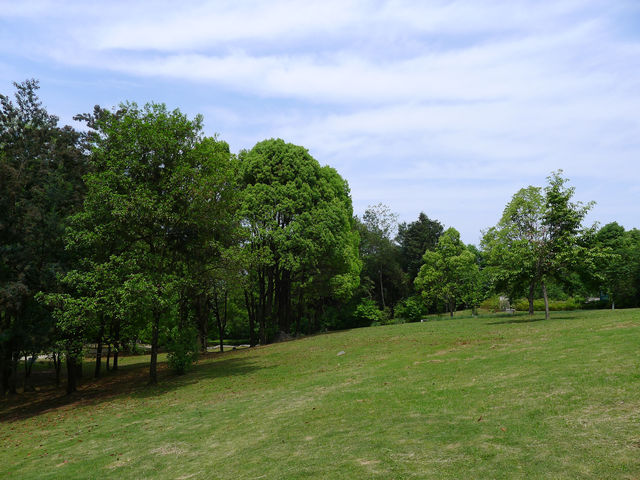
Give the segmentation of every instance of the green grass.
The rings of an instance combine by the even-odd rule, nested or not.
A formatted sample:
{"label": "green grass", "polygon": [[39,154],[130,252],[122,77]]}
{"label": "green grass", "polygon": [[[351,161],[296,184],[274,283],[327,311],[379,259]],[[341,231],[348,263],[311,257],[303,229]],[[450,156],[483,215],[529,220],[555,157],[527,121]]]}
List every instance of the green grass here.
{"label": "green grass", "polygon": [[146,387],[146,357],[126,358],[124,370],[100,381],[83,383],[81,391],[70,398],[53,398],[54,393],[26,394],[20,398],[28,407],[18,408],[15,400],[0,402],[0,479],[100,478],[263,478],[268,479],[323,478],[338,479],[463,478],[628,479],[640,477],[640,310],[557,312],[546,322],[542,316],[491,316],[449,319],[338,332],[265,347],[210,355],[185,376],[177,377],[162,369],[159,387]]}

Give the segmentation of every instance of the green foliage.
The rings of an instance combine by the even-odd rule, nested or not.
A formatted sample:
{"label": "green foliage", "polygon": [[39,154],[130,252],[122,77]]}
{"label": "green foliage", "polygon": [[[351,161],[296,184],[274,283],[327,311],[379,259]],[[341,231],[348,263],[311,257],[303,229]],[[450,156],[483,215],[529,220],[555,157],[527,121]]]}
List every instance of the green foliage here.
{"label": "green foliage", "polygon": [[634,229],[627,231],[615,221],[602,227],[591,239],[592,245],[607,253],[599,258],[596,263],[601,276],[592,280],[591,284],[594,292],[606,293],[609,297],[611,306],[628,307],[640,306],[640,231]]}
{"label": "green foliage", "polygon": [[403,319],[410,322],[420,322],[428,313],[428,309],[422,297],[417,295],[406,298],[398,303],[395,308],[395,317]]}
{"label": "green foliage", "polygon": [[[242,214],[248,238],[246,245],[248,262],[247,297],[248,309],[259,325],[261,342],[266,342],[269,330],[290,332],[294,321],[299,323],[301,318],[317,316],[316,306],[335,301],[347,302],[359,284],[360,261],[358,257],[358,237],[352,226],[352,208],[348,185],[333,168],[323,167],[302,147],[286,143],[280,139],[272,139],[257,143],[252,150],[240,153],[240,171],[243,189]],[[298,312],[297,321],[293,317],[293,312]]]}
{"label": "green foliage", "polygon": [[357,320],[358,324],[362,326],[376,324],[384,324],[386,319],[385,312],[379,309],[375,301],[364,297],[355,309],[353,316]]}
{"label": "green foliage", "polygon": [[185,374],[193,365],[197,361],[198,357],[197,333],[194,327],[181,327],[175,326],[165,333],[165,342],[168,353],[167,358],[169,366],[179,375]]}
{"label": "green foliage", "polygon": [[397,223],[397,216],[385,205],[379,204],[367,208],[364,213],[362,219],[355,217],[356,227],[360,237],[359,249],[363,264],[361,275],[361,282],[364,294],[375,299],[380,308],[390,307],[396,304],[408,291],[406,274],[402,271],[400,247],[392,239]]}
{"label": "green foliage", "polygon": [[471,306],[476,306],[480,301],[480,271],[475,257],[460,240],[459,234],[454,228],[449,228],[440,236],[435,251],[427,250],[423,257],[424,264],[421,268],[415,281],[416,288],[422,295],[426,302],[445,302],[452,316],[458,304],[465,303]]}
{"label": "green foliage", "polygon": [[512,298],[527,294],[529,301],[529,312],[533,314],[533,300],[536,287],[540,284],[544,292],[551,282],[569,285],[574,279],[574,272],[581,271],[597,276],[597,260],[603,258],[602,252],[584,241],[592,235],[592,229],[583,229],[582,221],[594,203],[573,202],[574,188],[567,186],[568,181],[559,170],[551,174],[544,189],[530,186],[517,192],[506,207],[498,224],[484,232],[482,246],[487,264],[486,273],[496,291],[505,293]]}
{"label": "green foliage", "polygon": [[100,315],[111,320],[138,319],[151,322],[151,355],[150,382],[156,382],[155,366],[158,348],[158,334],[160,319],[170,311],[182,291],[198,273],[191,267],[206,263],[200,258],[194,259],[193,253],[203,249],[210,257],[219,256],[227,235],[225,230],[233,228],[228,211],[235,189],[228,145],[213,138],[204,138],[202,134],[202,118],[198,116],[191,120],[178,110],[169,111],[164,104],[151,103],[141,107],[133,103],[123,103],[117,110],[109,111],[96,107],[93,114],[79,116],[91,129],[88,135],[94,169],[86,178],[88,188],[83,211],[73,217],[68,236],[68,247],[83,257],[78,269],[67,279],[78,289],[88,290],[83,297]]}
{"label": "green foliage", "polygon": [[[549,300],[549,311],[572,311],[581,309],[583,304],[579,299],[573,298],[569,298],[565,300]],[[527,299],[520,299],[512,303],[512,308],[514,308],[518,311],[528,311],[529,307],[529,303]],[[545,309],[544,299],[534,299],[533,305],[534,307],[534,311],[544,311]]]}
{"label": "green foliage", "polygon": [[482,301],[480,305],[479,305],[481,309],[487,310],[493,313],[499,311],[500,307],[500,295],[494,295],[489,297]]}
{"label": "green foliage", "polygon": [[81,200],[84,189],[80,178],[88,168],[80,144],[80,135],[70,127],[58,128],[58,118],[48,113],[37,96],[38,83],[35,79],[15,84],[15,103],[8,96],[0,95],[0,371],[0,395],[11,384],[10,390],[15,391],[15,363],[21,355],[37,353],[51,347],[55,341],[54,321],[49,311],[36,302],[35,296],[39,291],[50,292],[59,291],[58,276],[68,268],[69,258],[64,249],[63,236],[67,216],[77,208]]}
{"label": "green foliage", "polygon": [[408,276],[408,281],[412,284],[422,264],[422,258],[426,250],[431,250],[435,249],[438,240],[444,229],[441,223],[436,220],[432,220],[425,214],[421,212],[417,220],[408,224],[405,221],[398,226],[398,233],[396,239],[400,247],[402,265]]}

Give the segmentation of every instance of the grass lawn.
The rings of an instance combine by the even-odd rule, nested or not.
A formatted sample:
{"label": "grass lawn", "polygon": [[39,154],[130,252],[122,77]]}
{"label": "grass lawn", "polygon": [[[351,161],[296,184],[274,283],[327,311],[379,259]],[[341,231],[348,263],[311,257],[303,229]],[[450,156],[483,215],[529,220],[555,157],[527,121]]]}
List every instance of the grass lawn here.
{"label": "grass lawn", "polygon": [[423,323],[378,327],[326,334],[275,345],[208,355],[186,376],[176,377],[163,368],[158,387],[146,387],[146,357],[125,358],[123,370],[97,381],[85,381],[77,394],[67,397],[58,392],[27,393],[0,403],[0,479],[143,478],[341,479],[462,478],[640,479],[640,310],[615,311],[553,312],[548,322],[541,316],[482,316],[478,318],[445,318]]}

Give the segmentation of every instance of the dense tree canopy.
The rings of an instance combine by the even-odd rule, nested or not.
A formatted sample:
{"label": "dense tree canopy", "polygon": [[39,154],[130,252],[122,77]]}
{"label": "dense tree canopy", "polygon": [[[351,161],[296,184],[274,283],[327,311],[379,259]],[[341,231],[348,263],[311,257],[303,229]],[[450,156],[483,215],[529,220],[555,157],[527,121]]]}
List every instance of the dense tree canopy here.
{"label": "dense tree canopy", "polygon": [[203,135],[202,117],[191,118],[162,104],[124,103],[112,110],[96,107],[92,113],[75,117],[87,126],[83,133],[58,125],[58,119],[46,111],[37,97],[38,82],[31,80],[16,85],[15,100],[0,95],[0,366],[2,392],[18,392],[18,363],[24,358],[24,389],[36,354],[48,353],[54,364],[58,384],[65,361],[68,392],[74,391],[83,356],[95,357],[94,375],[100,377],[106,349],[106,369],[117,369],[119,355],[150,346],[150,383],[156,383],[158,351],[165,348],[171,368],[183,374],[202,351],[207,353],[214,341],[222,352],[226,338],[251,345],[331,329],[424,319],[428,314],[476,307],[491,294],[528,300],[530,314],[544,301],[548,316],[549,298],[583,295],[570,306],[640,306],[640,231],[611,223],[598,230],[581,225],[591,205],[573,201],[574,191],[560,170],[549,175],[547,186],[520,189],[507,204],[499,223],[485,231],[480,248],[462,243],[459,233],[422,213],[413,222],[397,224],[397,216],[384,204],[369,206],[361,217],[354,216],[348,183],[332,168],[320,165],[305,148],[276,139],[262,141],[235,156],[224,141]]}
{"label": "dense tree canopy", "polygon": [[324,304],[333,300],[349,299],[359,281],[360,263],[357,250],[358,238],[353,228],[351,200],[347,183],[331,167],[323,167],[302,147],[286,143],[280,139],[271,139],[256,144],[252,150],[240,153],[241,181],[244,189],[241,215],[246,226],[251,265],[249,272],[251,288],[247,292],[247,308],[259,325],[261,342],[265,342],[278,331],[290,333],[295,322],[295,332],[301,332],[303,316],[308,330],[312,329]]}
{"label": "dense tree canopy", "polygon": [[216,253],[216,242],[227,227],[225,211],[226,201],[233,184],[228,147],[212,138],[202,138],[200,117],[190,120],[177,110],[169,111],[162,104],[148,104],[141,108],[134,104],[122,104],[117,111],[109,111],[97,108],[92,116],[83,116],[93,130],[90,136],[93,171],[86,178],[88,189],[83,211],[73,217],[68,244],[81,255],[81,268],[70,273],[67,278],[84,300],[86,314],[97,318],[99,331],[103,331],[105,318],[116,321],[122,316],[139,317],[150,322],[151,338],[150,382],[157,382],[156,363],[161,322],[169,315],[182,286],[194,272],[190,269],[189,254],[198,249],[207,249],[213,257]]}
{"label": "dense tree canopy", "polygon": [[423,264],[415,280],[416,290],[421,293],[425,300],[429,302],[443,302],[452,317],[458,304],[464,303],[470,306],[474,305],[478,302],[479,280],[479,269],[475,256],[464,244],[460,239],[459,233],[453,228],[449,228],[441,235],[434,250],[427,250],[423,256]]}
{"label": "dense tree canopy", "polygon": [[80,142],[80,135],[69,128],[58,128],[58,118],[48,113],[37,98],[38,81],[29,80],[16,85],[15,103],[8,96],[0,95],[0,195],[0,368],[2,372],[2,389],[15,391],[18,359],[22,356],[37,353],[51,344],[53,325],[51,317],[34,298],[40,290],[57,290],[57,274],[66,268],[68,259],[63,247],[63,234],[67,217],[80,203],[84,189],[80,177],[87,169]]}
{"label": "dense tree canopy", "polygon": [[615,221],[602,227],[593,237],[593,242],[600,250],[605,251],[609,254],[597,262],[599,271],[603,273],[600,278],[596,280],[596,287],[599,291],[608,296],[611,306],[634,307],[640,306],[640,231],[634,229],[627,231]]}

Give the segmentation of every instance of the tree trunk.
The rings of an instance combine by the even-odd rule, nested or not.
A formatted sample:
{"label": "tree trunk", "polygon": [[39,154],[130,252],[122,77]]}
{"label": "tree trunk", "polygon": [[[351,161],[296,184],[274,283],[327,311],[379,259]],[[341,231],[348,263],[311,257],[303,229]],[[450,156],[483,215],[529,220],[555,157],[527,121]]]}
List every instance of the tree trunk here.
{"label": "tree trunk", "polygon": [[66,388],[67,394],[71,394],[77,390],[77,377],[76,379],[77,370],[76,357],[72,356],[69,352],[66,353],[67,375],[67,386]]}
{"label": "tree trunk", "polygon": [[3,355],[0,359],[0,366],[2,378],[0,386],[0,393],[3,397],[9,390],[10,370],[10,361],[7,357]]}
{"label": "tree trunk", "polygon": [[122,346],[120,343],[120,321],[121,320],[117,319],[114,328],[114,335],[113,344],[114,350],[113,361],[113,365],[112,370],[114,371],[118,370],[118,364],[119,350]]}
{"label": "tree trunk", "polygon": [[259,276],[259,288],[258,311],[259,333],[259,340],[261,345],[266,344],[266,302],[265,283],[265,279],[264,270],[263,268]]}
{"label": "tree trunk", "polygon": [[549,320],[549,304],[545,281],[544,283],[544,280],[542,283],[542,288],[545,306],[545,319]]}
{"label": "tree trunk", "polygon": [[383,280],[382,274],[382,270],[380,268],[379,270],[380,292],[381,296],[381,301],[383,309],[383,311],[386,307],[384,295]]}
{"label": "tree trunk", "polygon": [[535,286],[534,282],[531,282],[529,286],[529,293],[528,297],[529,309],[529,315],[534,315],[534,292]]}
{"label": "tree trunk", "polygon": [[28,360],[28,354],[24,354],[24,369],[23,388],[23,392],[26,392],[28,388],[28,379],[29,375]]}
{"label": "tree trunk", "polygon": [[9,384],[9,394],[17,394],[17,376],[18,366],[20,358],[18,353],[14,352],[11,358],[11,372]]}
{"label": "tree trunk", "polygon": [[255,316],[255,306],[250,299],[248,291],[245,288],[244,292],[245,300],[245,304],[247,309],[249,325],[249,343],[251,348],[256,345],[254,334],[254,330],[255,324],[254,326]]}
{"label": "tree trunk", "polygon": [[150,361],[149,380],[149,384],[153,385],[157,384],[157,366],[158,344],[159,330],[160,316],[160,312],[155,309],[153,313],[152,328],[151,357]]}
{"label": "tree trunk", "polygon": [[615,310],[615,303],[614,298],[612,293],[611,296],[611,309],[614,310]]}
{"label": "tree trunk", "polygon": [[118,342],[114,342],[114,349],[113,358],[112,371],[117,371],[118,369],[119,350],[120,346]]}
{"label": "tree trunk", "polygon": [[[275,281],[273,268],[270,268],[267,273],[267,287],[266,292],[265,315],[265,323],[268,323],[269,327],[273,328],[274,318],[274,298],[276,293],[275,290]],[[265,330],[265,337],[264,342],[266,345],[267,339],[267,334]]]}
{"label": "tree trunk", "polygon": [[107,373],[110,369],[110,365],[111,353],[112,347],[110,342],[108,345],[107,351],[106,364],[107,365],[105,365]]}
{"label": "tree trunk", "polygon": [[303,300],[304,300],[302,290],[303,289],[299,288],[298,301],[298,308],[296,320],[296,336],[300,335],[301,333],[301,319],[303,315],[303,307],[304,309]]}
{"label": "tree trunk", "polygon": [[188,322],[189,310],[189,302],[190,292],[187,288],[183,288],[180,293],[178,312],[178,326],[179,330],[183,330],[186,326]]}
{"label": "tree trunk", "polygon": [[101,373],[101,368],[102,352],[105,324],[103,314],[100,317],[100,325],[97,342],[95,367],[94,376],[95,378],[99,378]]}
{"label": "tree trunk", "polygon": [[35,362],[34,357],[35,359],[35,355],[32,355],[31,358],[26,354],[25,353],[24,362],[25,373],[24,378],[23,389],[25,392],[29,388],[28,381],[30,377],[32,369],[32,367]]}
{"label": "tree trunk", "polygon": [[205,292],[201,292],[195,299],[195,312],[198,334],[198,343],[201,352],[206,353],[207,351],[208,325],[210,310],[210,300]]}
{"label": "tree trunk", "polygon": [[290,333],[290,305],[291,295],[290,288],[291,284],[290,279],[290,272],[287,270],[282,270],[280,276],[276,290],[278,295],[278,329],[283,332]]}
{"label": "tree trunk", "polygon": [[224,352],[224,342],[223,344],[224,336],[224,328],[221,317],[220,312],[220,304],[219,306],[217,291],[214,295],[214,312],[218,328],[219,338],[219,346],[220,352]]}
{"label": "tree trunk", "polygon": [[61,371],[61,366],[62,362],[61,355],[58,353],[53,352],[52,356],[55,372],[55,383],[56,387],[60,387]]}

